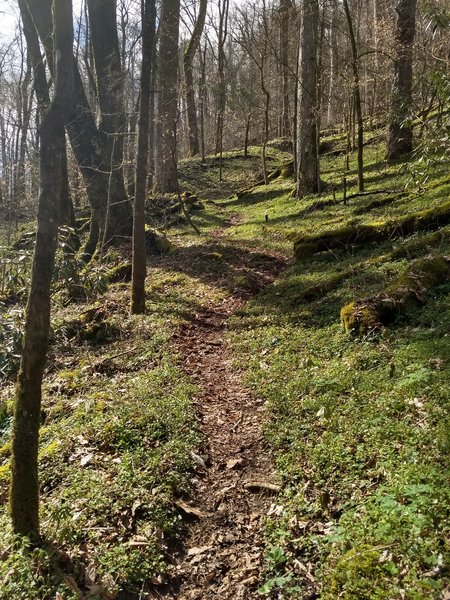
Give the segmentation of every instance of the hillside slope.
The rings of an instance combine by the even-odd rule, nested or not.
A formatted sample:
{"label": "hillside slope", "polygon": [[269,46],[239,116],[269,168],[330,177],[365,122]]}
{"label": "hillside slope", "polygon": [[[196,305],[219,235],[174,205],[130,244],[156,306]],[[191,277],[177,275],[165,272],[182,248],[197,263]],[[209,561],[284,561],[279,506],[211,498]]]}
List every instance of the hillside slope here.
{"label": "hillside slope", "polygon": [[[1,544],[6,549],[0,572],[2,598],[126,598],[212,598],[407,598],[449,598],[449,476],[450,283],[444,269],[429,281],[423,267],[411,273],[412,261],[440,257],[445,262],[450,254],[448,220],[437,215],[425,227],[404,227],[405,219],[420,223],[424,211],[441,208],[449,202],[448,162],[436,163],[426,183],[414,181],[415,163],[386,166],[379,137],[371,134],[365,153],[367,191],[382,192],[356,197],[355,156],[345,172],[339,137],[331,139],[322,160],[322,177],[331,188],[318,196],[295,200],[288,170],[265,186],[252,187],[260,178],[259,148],[252,148],[249,160],[237,152],[225,156],[223,182],[218,182],[217,159],[181,164],[181,185],[201,199],[205,209],[191,214],[202,235],[181,222],[166,231],[173,248],[170,254],[149,258],[146,316],[128,316],[128,283],[111,284],[106,292],[99,282],[105,269],[120,264],[124,257],[111,253],[89,281],[89,299],[69,304],[63,290],[55,296],[52,353],[46,379],[41,448],[42,517],[46,546],[30,556],[12,543],[6,510],[12,382],[2,389],[0,497],[3,502]],[[395,309],[386,320],[360,320],[373,299],[392,299],[395,288]],[[341,309],[359,307],[345,330],[341,322]],[[290,156],[271,149],[272,167],[289,162]],[[359,235],[367,226],[390,233],[373,239]],[[309,244],[308,252],[293,252],[297,244]]]}

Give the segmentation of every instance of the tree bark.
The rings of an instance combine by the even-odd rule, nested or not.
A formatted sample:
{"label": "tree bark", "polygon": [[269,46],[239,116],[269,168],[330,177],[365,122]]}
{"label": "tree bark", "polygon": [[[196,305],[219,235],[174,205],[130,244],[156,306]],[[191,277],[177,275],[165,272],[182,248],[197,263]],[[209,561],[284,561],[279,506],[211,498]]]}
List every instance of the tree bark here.
{"label": "tree bark", "polygon": [[302,7],[301,23],[299,67],[299,98],[297,152],[298,175],[297,180],[297,193],[298,197],[319,191],[319,183],[320,179],[318,158],[317,109],[317,87],[318,83],[317,60],[318,27],[319,9],[318,0],[304,0]]}
{"label": "tree bark", "polygon": [[[122,169],[115,170],[111,198],[108,194],[109,180],[109,166],[111,162],[111,156],[104,144],[105,133],[98,129],[85,91],[76,60],[73,58],[74,86],[72,110],[67,129],[74,154],[81,171],[92,210],[91,233],[84,250],[84,259],[89,259],[95,250],[98,239],[102,239],[105,223],[107,228],[106,237],[112,243],[131,237],[132,217],[131,208],[126,195]],[[50,0],[27,0],[27,6],[34,25],[43,45],[50,72],[53,72],[53,53],[51,4]],[[108,200],[110,205],[108,224],[105,220]]]}
{"label": "tree bark", "polygon": [[145,312],[146,245],[145,240],[145,200],[147,187],[149,133],[150,99],[152,75],[153,55],[153,39],[155,35],[156,11],[155,0],[141,0],[142,24],[142,58],[137,148],[136,165],[136,175],[134,209],[132,271],[132,287],[131,310],[132,314],[141,314]]}
{"label": "tree bark", "polygon": [[157,158],[157,189],[163,193],[176,193],[178,189],[177,162],[177,135],[178,105],[178,48],[180,5],[180,0],[162,0],[161,9],[159,62],[159,75],[160,93],[159,116],[161,131],[161,148]]}
{"label": "tree bark", "polygon": [[64,127],[70,115],[73,84],[72,53],[73,33],[71,0],[55,0],[53,7],[53,34],[55,53],[55,89],[52,103],[43,117],[39,133],[40,139],[40,176],[41,180],[36,241],[31,283],[26,313],[24,343],[15,403],[12,448],[11,511],[14,533],[27,536],[36,541],[39,536],[38,446],[41,403],[41,387],[48,346],[50,319],[50,288],[56,251],[62,178],[62,165],[65,143]]}
{"label": "tree bark", "polygon": [[225,45],[228,34],[228,24],[229,0],[221,0],[218,5],[219,13],[218,48],[218,82],[217,105],[216,140],[216,154],[219,154],[219,181],[222,181],[223,163],[223,142],[224,122],[227,97],[226,96],[225,69]]}
{"label": "tree bark", "polygon": [[282,88],[282,104],[281,127],[281,137],[291,137],[291,131],[289,113],[289,28],[289,24],[291,3],[290,0],[280,0],[279,6],[280,24],[280,37],[279,41],[280,49],[280,57]]}
{"label": "tree bark", "polygon": [[332,127],[336,121],[336,89],[338,78],[338,5],[336,0],[332,0],[331,16],[330,21],[330,73],[328,93],[327,118],[327,126]]}
{"label": "tree bark", "polygon": [[387,149],[387,160],[395,160],[412,151],[413,147],[413,130],[410,122],[412,103],[412,81],[413,71],[412,67],[413,45],[415,34],[415,21],[417,0],[400,0],[396,6],[397,17],[395,33],[396,56],[394,63],[394,78],[391,102]]}
{"label": "tree bark", "polygon": [[343,4],[348,26],[352,52],[353,89],[354,99],[354,104],[358,129],[357,155],[358,171],[358,187],[360,192],[364,191],[363,153],[363,122],[360,87],[359,68],[359,61],[357,45],[353,27],[352,19],[348,3],[348,0],[343,0]]}
{"label": "tree bark", "polygon": [[200,151],[199,137],[193,76],[193,60],[199,46],[205,23],[207,7],[207,0],[200,0],[199,13],[191,38],[184,53],[183,62],[185,82],[186,102],[189,138],[189,150],[191,156],[196,156]]}

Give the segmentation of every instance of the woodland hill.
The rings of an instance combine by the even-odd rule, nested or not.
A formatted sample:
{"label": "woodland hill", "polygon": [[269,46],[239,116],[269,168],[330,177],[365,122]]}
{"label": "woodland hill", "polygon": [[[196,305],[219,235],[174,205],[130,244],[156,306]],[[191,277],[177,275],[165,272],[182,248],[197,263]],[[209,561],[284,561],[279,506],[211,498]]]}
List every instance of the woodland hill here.
{"label": "woodland hill", "polygon": [[[201,234],[197,235],[182,216],[166,232],[168,243],[158,256],[149,257],[146,316],[128,316],[126,255],[114,249],[77,276],[87,299],[70,302],[71,269],[60,249],[49,362],[46,371],[39,456],[44,546],[29,553],[10,538],[6,503],[2,519],[2,598],[19,598],[138,597],[142,592],[168,598],[242,595],[247,598],[260,597],[443,598],[448,584],[446,537],[449,505],[448,488],[449,235],[446,217],[421,226],[423,213],[445,214],[449,193],[448,160],[436,163],[427,181],[418,186],[413,178],[417,165],[414,161],[388,166],[383,160],[383,145],[375,141],[367,147],[365,175],[369,194],[354,197],[356,154],[351,154],[345,205],[342,184],[335,183],[342,166],[341,139],[335,135],[321,161],[324,180],[333,184],[332,190],[294,202],[292,198],[294,179],[280,175],[266,186],[259,185],[260,149],[251,147],[247,159],[238,149],[224,156],[222,183],[218,182],[218,159],[182,162],[180,182],[203,204],[190,213]],[[2,501],[7,499],[13,385],[5,383],[2,393]],[[13,372],[16,315],[23,309],[17,304],[4,310],[2,364]],[[267,155],[271,171],[289,162],[289,155],[272,148]],[[390,234],[378,239],[359,238],[354,232],[389,228]],[[306,241],[330,246],[310,247],[307,256],[294,256],[294,247]],[[387,320],[372,312],[381,304],[391,309]],[[106,283],[120,270],[124,282]],[[416,223],[404,230],[392,223]]]}
{"label": "woodland hill", "polygon": [[448,39],[450,16],[446,0],[260,0],[250,3],[227,0],[141,0],[17,0],[17,6],[0,1],[0,9],[17,9],[18,27],[0,49],[0,600],[123,599],[221,600],[294,599],[450,599],[449,506],[449,392],[450,186],[449,171],[450,93]]}

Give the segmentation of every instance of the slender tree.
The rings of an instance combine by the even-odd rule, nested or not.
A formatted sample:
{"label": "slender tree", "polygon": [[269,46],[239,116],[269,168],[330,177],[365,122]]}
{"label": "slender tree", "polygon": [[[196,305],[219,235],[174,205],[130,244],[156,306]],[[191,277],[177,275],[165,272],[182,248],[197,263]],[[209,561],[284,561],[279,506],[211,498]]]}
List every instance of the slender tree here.
{"label": "slender tree", "polygon": [[282,85],[282,103],[281,126],[281,136],[288,137],[291,135],[291,128],[289,116],[289,29],[290,31],[289,23],[291,14],[291,0],[279,0],[279,8],[280,28],[279,33],[280,61]]}
{"label": "slender tree", "polygon": [[131,310],[133,314],[140,314],[145,312],[145,287],[146,265],[145,222],[145,201],[147,186],[149,135],[150,99],[152,75],[153,55],[156,15],[155,0],[141,0],[142,28],[142,56],[137,150],[136,163],[133,235],[132,276],[132,289]]}
{"label": "slender tree", "polygon": [[309,193],[319,192],[320,182],[318,154],[317,111],[317,87],[318,83],[317,58],[319,7],[318,0],[304,0],[302,5],[299,62],[299,96],[297,150],[297,193],[299,197]]}
{"label": "slender tree", "polygon": [[183,60],[186,100],[186,107],[188,123],[189,137],[189,150],[192,157],[200,153],[200,147],[194,86],[193,73],[193,61],[199,46],[205,23],[207,7],[207,0],[200,0],[199,12],[190,41],[187,45],[184,53]]}
{"label": "slender tree", "polygon": [[64,127],[69,118],[72,100],[73,80],[73,61],[72,54],[73,32],[71,0],[55,0],[53,4],[54,90],[52,102],[43,116],[39,132],[40,142],[40,190],[38,220],[31,284],[26,313],[24,343],[15,404],[12,449],[11,514],[15,533],[37,539],[39,535],[38,445],[41,405],[41,387],[47,352],[50,322],[50,288],[56,251],[62,178],[62,166],[65,144],[65,134]]}
{"label": "slender tree", "polygon": [[412,85],[413,69],[412,65],[413,45],[415,34],[415,23],[417,0],[400,0],[396,5],[397,18],[395,32],[395,42],[396,54],[394,62],[394,78],[391,103],[387,148],[387,160],[395,160],[412,151],[413,145],[413,132],[410,120],[412,103]]}
{"label": "slender tree", "polygon": [[160,192],[177,192],[178,188],[177,161],[177,132],[178,110],[178,46],[180,11],[180,0],[162,0],[161,7],[160,39],[159,56],[159,79],[160,93],[159,114],[161,139],[160,150],[157,160],[157,187]]}
{"label": "slender tree", "polygon": [[351,15],[348,3],[348,0],[343,0],[343,5],[348,27],[351,46],[352,58],[353,86],[353,99],[356,116],[358,133],[357,151],[358,173],[358,187],[360,192],[364,191],[363,151],[363,120],[359,70],[359,60],[357,44]]}
{"label": "slender tree", "polygon": [[215,153],[220,155],[219,172],[219,180],[222,181],[222,175],[223,167],[222,163],[224,127],[225,113],[227,98],[225,63],[226,58],[225,51],[225,45],[228,35],[229,0],[219,0],[218,4],[219,24],[217,33],[218,35],[218,82],[217,105],[216,134],[216,148]]}

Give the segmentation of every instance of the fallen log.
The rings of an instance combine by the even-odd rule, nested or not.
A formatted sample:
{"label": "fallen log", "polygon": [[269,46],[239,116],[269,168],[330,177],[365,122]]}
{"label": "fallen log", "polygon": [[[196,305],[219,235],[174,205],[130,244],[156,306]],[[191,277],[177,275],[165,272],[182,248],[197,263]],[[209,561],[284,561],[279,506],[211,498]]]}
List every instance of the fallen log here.
{"label": "fallen log", "polygon": [[382,222],[359,224],[351,224],[338,229],[327,231],[317,235],[300,234],[294,238],[294,253],[297,259],[308,258],[316,253],[328,250],[345,248],[349,246],[358,246],[370,243],[380,242],[397,237],[404,237],[416,232],[439,228],[450,223],[450,201],[439,206]]}
{"label": "fallen log", "polygon": [[398,314],[416,308],[425,302],[431,289],[442,283],[450,280],[450,256],[437,256],[419,259],[413,262],[410,267],[383,291],[375,296],[350,302],[341,309],[341,321],[345,332],[357,336],[363,336],[378,329],[387,324]]}

